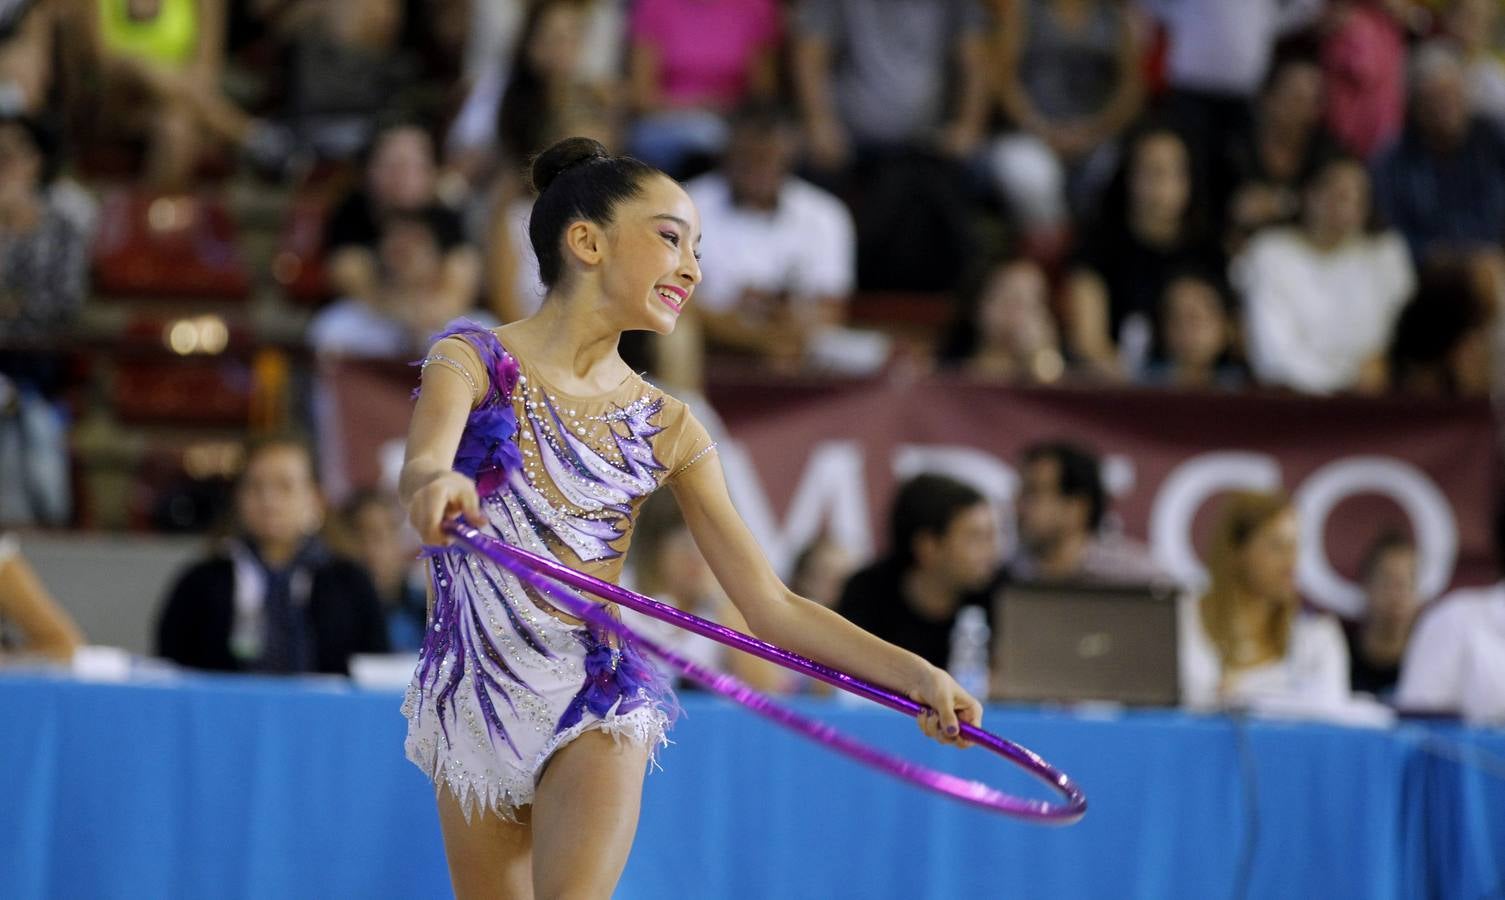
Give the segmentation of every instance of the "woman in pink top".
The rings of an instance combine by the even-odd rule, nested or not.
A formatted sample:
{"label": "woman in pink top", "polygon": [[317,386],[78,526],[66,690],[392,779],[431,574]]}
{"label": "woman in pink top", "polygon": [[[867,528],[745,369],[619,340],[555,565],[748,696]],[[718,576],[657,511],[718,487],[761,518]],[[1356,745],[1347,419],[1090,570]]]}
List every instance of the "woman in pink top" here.
{"label": "woman in pink top", "polygon": [[630,16],[629,78],[632,103],[637,116],[630,142],[635,156],[676,176],[696,157],[718,154],[726,141],[724,114],[751,97],[771,96],[776,86],[776,55],[781,32],[777,0],[637,0]]}

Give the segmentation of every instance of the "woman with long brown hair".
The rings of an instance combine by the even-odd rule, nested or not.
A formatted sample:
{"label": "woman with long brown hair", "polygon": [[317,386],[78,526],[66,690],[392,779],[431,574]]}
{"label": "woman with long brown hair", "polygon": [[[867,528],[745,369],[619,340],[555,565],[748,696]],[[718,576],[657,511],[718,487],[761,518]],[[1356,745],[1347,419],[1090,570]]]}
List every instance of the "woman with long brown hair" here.
{"label": "woman with long brown hair", "polygon": [[1264,701],[1296,701],[1315,705],[1336,704],[1349,698],[1348,654],[1340,628],[1334,616],[1303,612],[1295,580],[1300,534],[1295,506],[1281,493],[1237,492],[1226,498],[1208,553],[1209,586],[1201,596],[1188,595],[1181,607],[1180,665],[1183,701],[1193,707],[1254,706]]}

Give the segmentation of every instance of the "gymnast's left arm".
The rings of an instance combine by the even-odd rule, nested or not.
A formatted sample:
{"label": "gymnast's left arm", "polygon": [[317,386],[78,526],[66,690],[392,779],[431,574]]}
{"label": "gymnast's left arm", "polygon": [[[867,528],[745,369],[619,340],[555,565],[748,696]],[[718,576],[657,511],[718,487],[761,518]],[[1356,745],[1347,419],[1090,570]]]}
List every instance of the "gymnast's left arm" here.
{"label": "gymnast's left arm", "polygon": [[713,452],[676,474],[669,483],[695,541],[721,585],[757,637],[901,693],[935,711],[918,717],[921,730],[938,741],[959,746],[971,745],[960,737],[958,720],[981,726],[982,706],[945,672],[917,655],[871,635],[837,613],[791,592],[777,575],[731,502],[719,458]]}

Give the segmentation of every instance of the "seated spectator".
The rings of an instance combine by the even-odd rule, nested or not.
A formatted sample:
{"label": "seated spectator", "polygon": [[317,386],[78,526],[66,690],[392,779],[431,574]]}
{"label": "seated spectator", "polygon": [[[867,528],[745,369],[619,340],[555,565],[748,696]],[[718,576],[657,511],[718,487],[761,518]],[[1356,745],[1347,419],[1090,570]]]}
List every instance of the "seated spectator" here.
{"label": "seated spectator", "polygon": [[1392,388],[1397,392],[1417,396],[1448,397],[1488,397],[1494,375],[1493,330],[1497,312],[1495,299],[1505,281],[1505,260],[1497,249],[1450,259],[1442,255],[1423,266],[1415,294],[1399,314],[1389,352]]}
{"label": "seated spectator", "polygon": [[1394,690],[1399,677],[1401,661],[1420,605],[1417,589],[1417,553],[1415,545],[1405,533],[1391,530],[1381,533],[1366,552],[1361,572],[1362,583],[1366,594],[1366,605],[1363,618],[1345,628],[1350,664],[1351,688],[1386,700]]}
{"label": "seated spectator", "polygon": [[226,18],[225,0],[114,0],[110,2],[84,3],[99,77],[107,96],[96,99],[101,110],[130,132],[144,134],[148,140],[147,177],[155,186],[172,191],[187,188],[206,148],[214,142],[226,142],[247,152],[255,162],[272,167],[282,164],[293,150],[290,136],[283,130],[250,117],[220,91]]}
{"label": "seated spectator", "polygon": [[[1455,714],[1480,724],[1505,724],[1505,579],[1487,587],[1460,589],[1428,605],[1418,617],[1403,658],[1395,703],[1401,711]],[[1497,563],[1505,559],[1505,514],[1497,513],[1495,536]]]}
{"label": "seated spectator", "polygon": [[697,305],[710,347],[795,362],[816,351],[821,333],[841,325],[855,280],[855,237],[851,215],[838,198],[791,174],[797,136],[792,122],[772,106],[747,107],[736,115],[725,161],[719,170],[697,178],[685,185],[702,218],[702,284],[696,289]]}
{"label": "seated spectator", "polygon": [[822,534],[805,546],[795,559],[788,583],[790,590],[827,608],[835,608],[840,598],[843,587],[855,568],[853,557],[842,545],[827,535]]}
{"label": "seated spectator", "polygon": [[858,284],[862,290],[953,291],[978,242],[974,221],[976,202],[968,170],[980,149],[990,105],[986,62],[987,18],[978,0],[935,0],[925,3],[882,0],[800,0],[792,23],[794,83],[805,130],[807,162],[819,182],[831,187],[854,206],[858,228]]}
{"label": "seated spectator", "polygon": [[14,0],[0,9],[0,116],[38,115],[44,113],[53,88],[58,48],[56,38],[59,27],[67,18],[67,10],[61,0]]}
{"label": "seated spectator", "polygon": [[1180,604],[1180,667],[1183,702],[1194,708],[1281,706],[1317,710],[1343,705],[1350,697],[1348,658],[1342,630],[1333,615],[1303,612],[1295,580],[1300,531],[1295,509],[1283,495],[1238,491],[1227,498],[1219,517],[1208,552],[1209,586],[1202,595],[1186,594]]}
{"label": "seated spectator", "polygon": [[1498,245],[1505,232],[1505,141],[1489,123],[1469,111],[1463,61],[1450,45],[1435,41],[1420,46],[1412,55],[1409,120],[1398,142],[1377,161],[1375,172],[1376,205],[1383,217],[1404,235],[1414,255],[1419,261],[1436,252]]}
{"label": "seated spectator", "polygon": [[1110,501],[1101,480],[1098,457],[1080,447],[1066,442],[1032,443],[1022,454],[1019,490],[1015,501],[1018,545],[1007,569],[1011,581],[1107,585],[1145,585],[1166,583],[1169,579],[1151,557],[1149,549],[1121,535],[1107,534],[1103,525]]}
{"label": "seated spectator", "polygon": [[273,673],[347,673],[351,655],[388,651],[386,625],[371,579],[355,562],[331,554],[318,536],[324,514],[311,450],[298,439],[274,437],[253,442],[246,451],[243,470],[236,486],[237,531],[221,551],[181,572],[170,590],[157,623],[157,654],[184,666],[209,670]]}
{"label": "seated spectator", "polygon": [[1499,3],[1495,0],[1448,0],[1440,22],[1443,33],[1457,44],[1465,67],[1466,93],[1471,110],[1494,125],[1497,129],[1505,127],[1505,62],[1499,55]]}
{"label": "seated spectator", "polygon": [[708,161],[720,153],[728,139],[723,116],[748,100],[772,98],[777,88],[777,61],[780,37],[780,15],[777,0],[639,0],[632,6],[628,78],[636,121],[629,144],[632,154],[678,178],[695,156]]}
{"label": "seated spectator", "polygon": [[1152,321],[1171,274],[1189,267],[1222,269],[1222,255],[1209,231],[1203,206],[1195,192],[1187,145],[1175,131],[1151,124],[1129,140],[1122,166],[1109,187],[1097,222],[1089,226],[1077,244],[1066,288],[1068,346],[1072,356],[1094,374],[1114,378],[1134,377],[1147,361],[1155,340]]}
{"label": "seated spectator", "polygon": [[363,565],[373,584],[385,618],[389,646],[392,651],[416,651],[422,647],[427,619],[427,580],[424,567],[418,560],[418,541],[405,528],[406,515],[396,497],[378,490],[364,490],[353,495],[344,505],[341,519],[349,557]]}
{"label": "seated spectator", "polygon": [[1315,60],[1305,56],[1290,56],[1276,61],[1258,99],[1251,132],[1246,139],[1230,146],[1230,166],[1233,188],[1229,209],[1230,242],[1235,249],[1254,233],[1266,227],[1294,222],[1301,208],[1300,192],[1317,168],[1340,152],[1336,143],[1322,124],[1324,101],[1323,72]]}
{"label": "seated spectator", "polygon": [[973,604],[990,610],[986,589],[996,580],[999,559],[998,532],[994,510],[980,493],[968,486],[941,475],[923,474],[910,479],[899,488],[890,515],[888,553],[850,577],[842,592],[836,611],[872,634],[912,651],[937,666],[947,667],[958,610]]}
{"label": "seated spectator", "polygon": [[479,254],[465,242],[461,216],[441,204],[437,195],[434,149],[428,133],[415,124],[400,121],[389,124],[378,132],[369,150],[364,185],[347,196],[331,216],[324,237],[329,280],[337,295],[376,304],[380,285],[376,255],[385,220],[393,215],[419,213],[431,218],[443,252],[439,290],[444,294],[443,305],[466,309],[476,300],[480,273]]}
{"label": "seated spectator", "polygon": [[[671,494],[661,491],[650,496],[643,505],[633,533],[631,549],[636,590],[664,604],[746,634],[751,634],[746,622],[722,590],[693,539]],[[697,664],[718,671],[726,671],[759,690],[784,693],[793,682],[792,674],[769,662],[734,649],[661,620],[630,610],[623,610],[623,621],[656,643]]]}
{"label": "seated spectator", "polygon": [[433,336],[456,317],[472,314],[472,305],[457,294],[443,290],[444,257],[432,215],[399,212],[385,219],[377,252],[378,285],[374,296],[369,299],[343,298],[318,313],[309,324],[307,341],[318,352],[349,356],[394,359],[417,358]]}
{"label": "seated spectator", "polygon": [[1333,0],[1328,5],[1319,52],[1325,77],[1327,101],[1325,115],[1326,126],[1345,151],[1367,161],[1388,147],[1400,133],[1405,120],[1407,43],[1406,27],[1400,18],[1408,0]]}
{"label": "seated spectator", "polygon": [[1183,389],[1239,389],[1247,383],[1247,372],[1236,359],[1235,332],[1226,291],[1221,278],[1208,273],[1189,270],[1173,277],[1167,285],[1159,307],[1156,330],[1161,342],[1160,352],[1144,374],[1143,383]]}
{"label": "seated spectator", "polygon": [[1415,277],[1405,245],[1398,233],[1366,229],[1371,216],[1369,174],[1358,160],[1339,156],[1321,167],[1306,185],[1300,227],[1268,229],[1252,238],[1231,271],[1244,299],[1245,331],[1251,367],[1258,381],[1318,395],[1351,390],[1371,394],[1385,389],[1388,379],[1384,357],[1398,313],[1413,290]]}
{"label": "seated spectator", "polygon": [[1030,0],[1003,4],[996,30],[998,48],[994,65],[999,102],[1014,131],[994,141],[988,152],[991,171],[1025,232],[1036,241],[1054,242],[1069,224],[1071,210],[1086,207],[1079,199],[1090,189],[1090,161],[1110,156],[1123,129],[1138,116],[1143,100],[1140,54],[1130,10],[1114,0]]}
{"label": "seated spectator", "polygon": [[1059,380],[1065,371],[1059,333],[1051,307],[1048,277],[1037,262],[1017,257],[989,268],[980,289],[963,294],[959,317],[946,336],[938,354],[941,363],[972,376],[1014,384],[1047,384]]}
{"label": "seated spectator", "polygon": [[0,664],[16,656],[39,656],[67,662],[84,641],[76,625],[51,597],[21,553],[16,539],[12,535],[0,534]]}

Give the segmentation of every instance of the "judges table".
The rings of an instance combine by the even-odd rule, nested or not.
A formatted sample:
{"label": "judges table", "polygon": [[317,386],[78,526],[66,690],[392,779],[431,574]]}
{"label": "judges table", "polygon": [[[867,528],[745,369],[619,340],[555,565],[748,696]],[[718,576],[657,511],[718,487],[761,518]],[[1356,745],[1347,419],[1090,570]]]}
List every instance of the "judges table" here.
{"label": "judges table", "polygon": [[[689,696],[660,771],[649,775],[636,845],[617,898],[1298,897],[1346,898],[1497,897],[1505,893],[1505,732],[1416,723],[1382,731],[1152,712],[1087,714],[1000,707],[989,710],[986,726],[1039,752],[1077,778],[1090,799],[1088,816],[1074,827],[1043,827],[1002,819],[894,783],[711,698]],[[431,788],[400,751],[405,727],[396,693],[355,690],[340,683],[202,677],[134,684],[95,684],[38,676],[0,675],[0,896],[11,898],[430,898],[450,895]],[[924,762],[1005,787],[1047,795],[988,755],[931,745],[901,716],[876,708],[802,700],[795,704],[853,734]]]}

